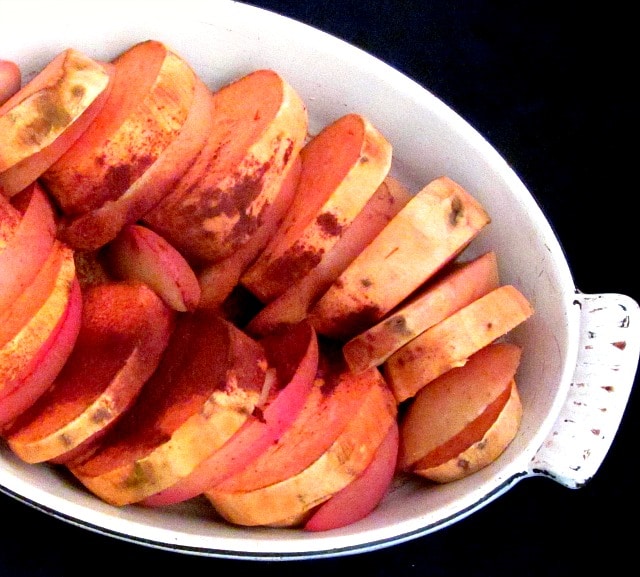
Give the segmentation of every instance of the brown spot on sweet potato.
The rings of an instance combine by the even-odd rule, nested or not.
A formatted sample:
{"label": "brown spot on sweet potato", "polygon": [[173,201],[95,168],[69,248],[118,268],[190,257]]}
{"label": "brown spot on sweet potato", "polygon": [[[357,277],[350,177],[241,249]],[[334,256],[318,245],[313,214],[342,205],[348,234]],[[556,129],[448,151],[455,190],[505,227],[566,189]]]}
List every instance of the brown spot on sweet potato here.
{"label": "brown spot on sweet potato", "polygon": [[451,226],[456,226],[462,219],[464,215],[464,204],[458,196],[453,196],[451,203],[451,210],[449,216],[449,221]]}
{"label": "brown spot on sweet potato", "polygon": [[328,237],[339,237],[342,233],[344,227],[339,221],[336,215],[330,212],[323,212],[315,219],[322,233]]}

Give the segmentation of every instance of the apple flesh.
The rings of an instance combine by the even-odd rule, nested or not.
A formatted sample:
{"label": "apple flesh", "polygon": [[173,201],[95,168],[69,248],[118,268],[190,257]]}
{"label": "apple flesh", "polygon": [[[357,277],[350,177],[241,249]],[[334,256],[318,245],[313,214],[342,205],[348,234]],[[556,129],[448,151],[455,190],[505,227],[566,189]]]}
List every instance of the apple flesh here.
{"label": "apple flesh", "polygon": [[50,388],[30,407],[20,415],[4,433],[11,449],[23,460],[30,463],[54,460],[59,463],[67,461],[72,450],[74,458],[80,458],[79,447],[86,451],[124,414],[156,367],[169,339],[173,325],[174,314],[151,289],[141,283],[119,283],[113,282],[93,287],[84,291],[81,326],[72,353]]}
{"label": "apple flesh", "polygon": [[148,228],[137,224],[132,224],[126,226],[106,248],[106,261],[111,272],[115,277],[125,280],[144,282],[158,294],[168,306],[179,312],[192,311],[197,307],[200,297],[200,285],[193,269],[180,253],[160,235]]}
{"label": "apple flesh", "polygon": [[[521,358],[521,347],[511,343],[492,343],[471,356],[465,365],[451,369],[421,389],[410,404],[400,424],[401,442],[398,464],[399,469],[410,472],[419,470],[425,472],[456,459],[460,462],[458,466],[447,465],[447,473],[451,478],[465,476],[489,462],[488,458],[493,457],[492,446],[487,445],[475,459],[463,459],[460,455],[475,443],[479,443],[497,419],[511,395],[512,386]],[[518,405],[516,399],[511,405]],[[507,432],[513,431],[510,425]],[[482,448],[481,443],[476,449]]]}

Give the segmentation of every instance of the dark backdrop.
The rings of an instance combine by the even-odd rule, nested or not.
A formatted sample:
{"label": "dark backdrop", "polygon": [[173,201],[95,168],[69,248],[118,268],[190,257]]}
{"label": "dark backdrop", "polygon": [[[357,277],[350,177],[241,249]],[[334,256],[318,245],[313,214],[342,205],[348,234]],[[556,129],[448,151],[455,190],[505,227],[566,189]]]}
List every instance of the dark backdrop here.
{"label": "dark backdrop", "polygon": [[[505,157],[539,201],[556,230],[565,249],[578,288],[587,293],[618,292],[640,299],[639,285],[635,275],[637,226],[632,203],[636,195],[637,97],[630,87],[636,66],[631,14],[616,2],[600,3],[564,2],[471,0],[456,2],[442,0],[382,1],[343,0],[318,2],[263,0],[252,2],[323,29],[369,51],[427,87],[476,127]],[[0,577],[69,577],[98,571],[118,575],[124,569],[149,575],[164,574],[195,575],[254,570],[267,577],[293,575],[324,576],[340,569],[374,577],[444,575],[507,577],[548,575],[577,576],[601,566],[622,566],[635,561],[634,551],[627,548],[626,520],[634,522],[638,507],[634,458],[638,410],[637,391],[632,396],[619,433],[600,471],[588,485],[574,492],[546,479],[527,479],[473,516],[433,535],[373,553],[316,562],[276,563],[239,562],[179,555],[112,540],[63,523],[0,495]]]}

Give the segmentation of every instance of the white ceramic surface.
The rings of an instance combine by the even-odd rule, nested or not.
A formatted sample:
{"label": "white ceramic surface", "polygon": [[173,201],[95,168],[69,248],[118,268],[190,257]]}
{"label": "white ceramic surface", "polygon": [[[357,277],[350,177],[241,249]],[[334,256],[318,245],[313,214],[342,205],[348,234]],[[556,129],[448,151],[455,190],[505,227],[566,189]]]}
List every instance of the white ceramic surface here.
{"label": "white ceramic surface", "polygon": [[[196,554],[249,559],[294,559],[345,555],[385,547],[426,534],[463,519],[523,479],[538,474],[548,475],[570,488],[579,486],[595,474],[614,436],[627,401],[637,367],[640,342],[638,304],[623,295],[582,295],[575,287],[558,240],[538,205],[511,168],[471,126],[425,89],[373,57],[326,34],[274,14],[231,1],[165,0],[128,2],[107,2],[3,0],[2,7],[13,17],[0,19],[0,55],[19,62],[28,78],[62,49],[72,46],[96,58],[110,59],[133,43],[150,38],[162,40],[187,59],[201,77],[213,88],[260,67],[270,67],[278,71],[295,87],[308,105],[312,132],[348,111],[367,115],[394,146],[394,173],[415,192],[434,177],[445,174],[460,182],[484,204],[493,222],[468,249],[469,256],[491,249],[497,252],[503,282],[518,286],[535,308],[536,315],[509,336],[525,348],[518,380],[525,410],[520,433],[503,456],[490,466],[465,480],[434,488],[416,480],[399,480],[379,508],[365,520],[342,529],[318,534],[278,529],[243,529],[216,522],[208,505],[196,501],[162,510],[147,510],[133,506],[117,509],[103,503],[80,488],[73,480],[47,467],[25,465],[0,445],[0,490],[39,510],[94,531],[145,545]],[[594,415],[575,411],[577,395],[599,394],[603,380],[615,386],[616,393],[598,400],[611,409]],[[569,431],[565,425],[567,410],[577,425]]]}

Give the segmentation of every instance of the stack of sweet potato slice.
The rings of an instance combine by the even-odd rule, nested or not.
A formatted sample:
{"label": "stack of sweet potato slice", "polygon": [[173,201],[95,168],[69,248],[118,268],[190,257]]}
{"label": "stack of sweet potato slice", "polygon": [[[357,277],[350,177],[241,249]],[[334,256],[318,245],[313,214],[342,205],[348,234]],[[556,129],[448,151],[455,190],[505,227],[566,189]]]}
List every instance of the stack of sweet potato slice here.
{"label": "stack of sweet potato slice", "polygon": [[462,253],[492,220],[481,204],[458,183],[444,175],[411,192],[392,176],[393,146],[368,119],[351,111],[310,136],[306,105],[291,85],[274,70],[256,70],[219,87],[206,86],[185,60],[160,41],[148,40],[132,46],[111,62],[98,62],[71,49],[60,54],[26,86],[0,78],[0,238],[0,411],[1,434],[10,449],[27,463],[47,462],[66,467],[89,491],[117,507],[135,503],[154,508],[203,495],[222,518],[236,524],[299,527],[318,532],[358,521],[378,505],[399,470],[442,483],[465,477],[496,459],[516,435],[522,410],[515,380],[522,350],[506,340],[508,333],[534,313],[529,301],[516,287],[500,283],[497,254],[490,252],[469,261]]}

